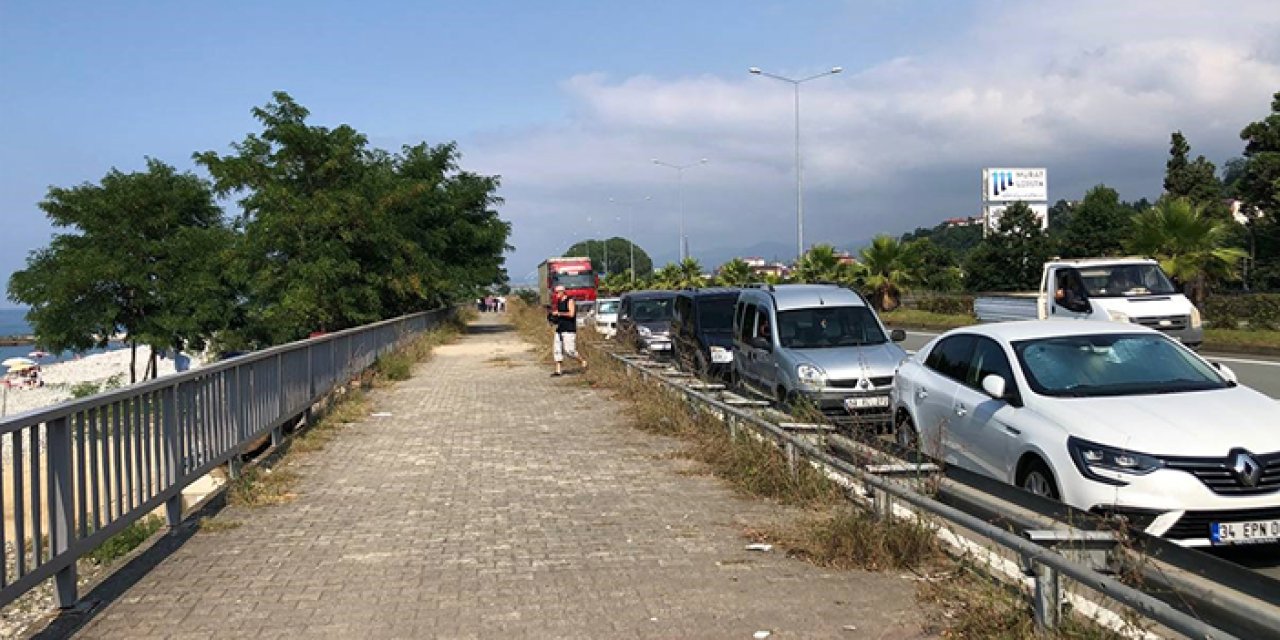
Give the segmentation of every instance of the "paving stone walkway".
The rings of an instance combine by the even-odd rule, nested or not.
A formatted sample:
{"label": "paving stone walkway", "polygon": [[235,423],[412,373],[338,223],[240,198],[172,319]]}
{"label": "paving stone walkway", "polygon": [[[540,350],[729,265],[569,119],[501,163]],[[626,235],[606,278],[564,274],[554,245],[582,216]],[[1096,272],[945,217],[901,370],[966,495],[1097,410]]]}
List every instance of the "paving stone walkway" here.
{"label": "paving stone walkway", "polygon": [[457,343],[443,347],[410,380],[372,393],[373,411],[390,413],[346,427],[322,452],[293,457],[301,478],[296,501],[258,509],[227,508],[216,518],[241,525],[221,532],[200,532],[95,616],[78,634],[87,638],[191,637],[428,638],[750,638],[761,630],[773,638],[910,638],[922,635],[913,582],[895,574],[826,571],[777,553],[746,551],[743,530],[786,514],[773,506],[737,496],[716,478],[690,471],[692,463],[670,456],[677,442],[629,428],[618,403],[571,376],[556,379],[499,316],[485,316]]}

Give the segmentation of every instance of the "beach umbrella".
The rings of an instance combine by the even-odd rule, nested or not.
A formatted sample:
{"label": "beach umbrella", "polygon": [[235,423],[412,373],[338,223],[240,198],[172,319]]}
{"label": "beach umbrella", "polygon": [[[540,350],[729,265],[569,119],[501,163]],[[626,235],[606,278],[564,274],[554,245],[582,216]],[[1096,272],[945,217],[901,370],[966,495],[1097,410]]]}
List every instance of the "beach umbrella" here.
{"label": "beach umbrella", "polygon": [[33,368],[37,366],[35,363],[16,363],[11,365],[7,365],[9,372],[16,372],[25,371]]}
{"label": "beach umbrella", "polygon": [[23,365],[32,366],[36,364],[36,361],[23,357],[11,357],[0,362],[0,365],[6,366],[12,369],[16,366]]}

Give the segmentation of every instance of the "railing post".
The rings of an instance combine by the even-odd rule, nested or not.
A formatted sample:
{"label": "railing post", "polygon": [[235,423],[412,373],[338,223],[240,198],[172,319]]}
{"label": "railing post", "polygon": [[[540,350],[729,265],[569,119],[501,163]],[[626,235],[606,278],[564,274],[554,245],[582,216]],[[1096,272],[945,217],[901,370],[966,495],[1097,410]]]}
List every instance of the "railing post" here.
{"label": "railing post", "polygon": [[[51,545],[54,558],[68,551],[75,526],[72,478],[72,453],[71,432],[67,416],[46,423],[48,473],[52,483],[54,511],[51,515]],[[78,600],[76,563],[73,558],[66,566],[55,574],[55,605],[62,609],[71,608]]]}
{"label": "railing post", "polygon": [[873,488],[873,500],[875,513],[878,518],[884,520],[890,520],[893,516],[893,502],[892,495],[888,492],[877,488]]}
{"label": "railing post", "polygon": [[788,469],[790,476],[793,481],[798,480],[799,474],[799,455],[795,444],[789,440],[785,442],[785,452]]}
{"label": "railing post", "polygon": [[171,533],[174,533],[181,522],[182,512],[182,498],[181,489],[177,487],[179,477],[182,475],[181,465],[180,432],[177,413],[177,385],[167,388],[163,393],[162,408],[163,412],[162,426],[168,485],[177,489],[176,493],[166,501],[166,520]]}
{"label": "railing post", "polygon": [[1037,628],[1049,630],[1059,628],[1061,613],[1061,601],[1059,573],[1056,569],[1042,562],[1031,560],[1030,564],[1034,577],[1034,615]]}

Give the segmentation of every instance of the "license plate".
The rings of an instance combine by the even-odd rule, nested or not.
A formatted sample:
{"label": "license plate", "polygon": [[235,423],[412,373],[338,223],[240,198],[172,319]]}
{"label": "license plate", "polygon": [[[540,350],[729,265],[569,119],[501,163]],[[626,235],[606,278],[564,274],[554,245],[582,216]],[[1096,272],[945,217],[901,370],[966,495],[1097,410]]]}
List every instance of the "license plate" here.
{"label": "license plate", "polygon": [[733,362],[733,353],[729,351],[713,351],[711,354],[711,359],[713,363],[729,363]]}
{"label": "license plate", "polygon": [[844,399],[844,405],[847,410],[851,410],[873,408],[883,408],[888,406],[889,397],[885,396],[872,396],[870,397],[852,397]]}
{"label": "license plate", "polygon": [[1280,519],[1260,520],[1241,522],[1211,523],[1211,543],[1220,545],[1264,543],[1280,541]]}
{"label": "license plate", "polygon": [[651,343],[648,348],[653,351],[663,351],[670,350],[672,344],[668,343]]}

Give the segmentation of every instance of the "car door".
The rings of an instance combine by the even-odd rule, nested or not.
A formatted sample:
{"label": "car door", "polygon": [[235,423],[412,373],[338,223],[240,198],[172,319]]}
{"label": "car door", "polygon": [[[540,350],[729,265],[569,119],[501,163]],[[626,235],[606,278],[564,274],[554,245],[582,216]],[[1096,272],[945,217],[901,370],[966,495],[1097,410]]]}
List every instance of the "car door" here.
{"label": "car door", "polygon": [[762,350],[752,344],[752,337],[754,336],[758,317],[758,306],[752,302],[746,301],[740,303],[740,311],[738,328],[738,333],[735,337],[736,343],[739,347],[742,356],[736,366],[745,383],[758,387],[760,383],[758,377],[757,361]]}
{"label": "car door", "polygon": [[1014,426],[1016,407],[1005,400],[993,398],[982,389],[982,380],[989,375],[1000,375],[1006,382],[1006,393],[1017,393],[1016,384],[1008,358],[1002,346],[993,339],[977,335],[968,363],[964,383],[957,387],[953,400],[950,436],[953,448],[962,466],[1004,481],[1009,477],[1010,459],[1020,432]]}
{"label": "car door", "polygon": [[619,343],[631,348],[637,348],[634,324],[632,317],[633,298],[627,296],[622,299],[619,306],[617,320],[617,336]]}
{"label": "car door", "polygon": [[954,398],[966,374],[974,343],[974,335],[961,333],[942,338],[931,350],[922,367],[920,378],[914,386],[913,395],[909,401],[915,409],[915,418],[922,449],[931,456],[942,459],[948,463],[961,464],[954,451],[950,441],[954,409]]}

